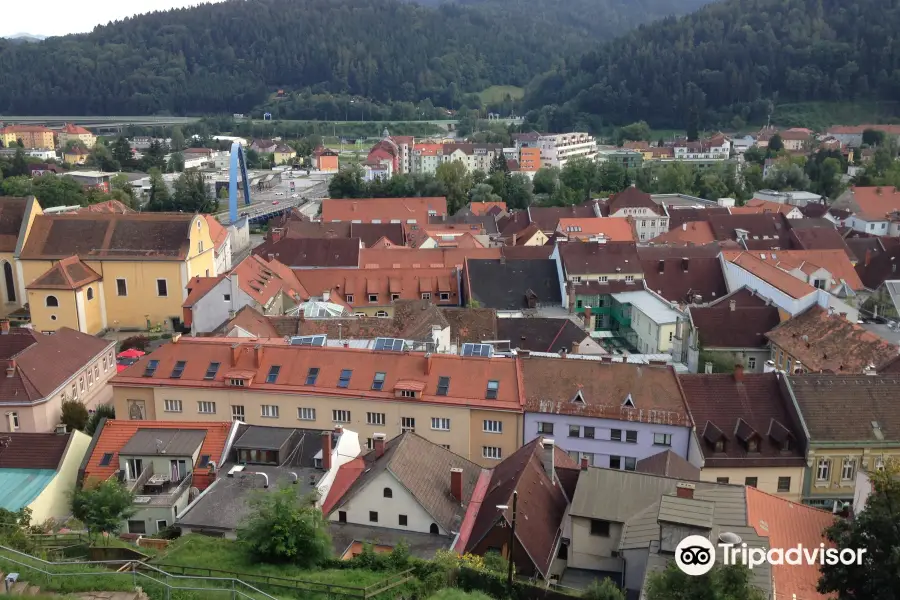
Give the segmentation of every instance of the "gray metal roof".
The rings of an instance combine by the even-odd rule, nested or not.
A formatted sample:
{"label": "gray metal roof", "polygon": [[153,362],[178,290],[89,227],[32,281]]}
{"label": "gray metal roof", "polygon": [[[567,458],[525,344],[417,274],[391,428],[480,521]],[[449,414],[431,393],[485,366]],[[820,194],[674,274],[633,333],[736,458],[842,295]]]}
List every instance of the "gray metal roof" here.
{"label": "gray metal roof", "polygon": [[712,528],[714,520],[715,504],[711,502],[667,495],[661,498],[658,514],[658,521],[708,529]]}
{"label": "gray metal roof", "polygon": [[246,427],[234,443],[232,447],[235,449],[245,449],[280,450],[289,439],[297,430],[291,428],[271,427],[251,426]]}
{"label": "gray metal roof", "polygon": [[652,504],[658,503],[662,495],[674,493],[678,480],[649,474],[600,468],[592,468],[581,472],[570,511],[570,515],[623,523]]}
{"label": "gray metal roof", "polygon": [[659,503],[658,502],[651,505],[636,515],[626,523],[622,533],[619,548],[621,550],[638,549],[644,549],[649,548],[651,543],[658,542],[660,535],[660,526],[658,522]]}
{"label": "gray metal roof", "polygon": [[206,430],[145,429],[141,428],[134,434],[120,451],[119,455],[139,456],[160,455],[190,457],[200,448],[207,434]]}

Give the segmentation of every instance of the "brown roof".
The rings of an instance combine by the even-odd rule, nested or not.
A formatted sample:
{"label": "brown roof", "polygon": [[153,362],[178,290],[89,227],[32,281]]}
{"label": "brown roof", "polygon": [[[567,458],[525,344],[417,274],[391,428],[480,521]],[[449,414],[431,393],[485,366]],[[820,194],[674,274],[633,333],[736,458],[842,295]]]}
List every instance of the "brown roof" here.
{"label": "brown roof", "polygon": [[613,214],[624,208],[645,208],[650,209],[653,213],[661,216],[665,214],[664,210],[660,205],[653,201],[651,195],[640,190],[633,185],[628,187],[624,190],[610,197],[607,203],[608,210],[608,214]]}
{"label": "brown roof", "polygon": [[[438,326],[442,329],[448,328],[449,324],[441,309],[428,301],[418,300],[394,300],[394,318],[361,317],[313,319],[309,318],[297,319],[297,329],[291,334],[302,335],[325,334],[331,339],[371,339],[379,337],[389,337],[429,342],[432,338],[432,326]],[[470,309],[459,309],[464,312]]]}
{"label": "brown roof", "polygon": [[500,248],[447,248],[423,249],[401,248],[362,248],[359,254],[359,269],[440,268],[450,267],[463,268],[466,258],[481,259],[498,259],[501,255]]}
{"label": "brown roof", "polygon": [[549,258],[555,248],[551,245],[544,245],[542,246],[504,246],[500,248],[502,256],[508,259],[545,259]]}
{"label": "brown roof", "polygon": [[779,309],[746,288],[741,289],[721,298],[709,306],[697,306],[688,308],[693,326],[698,330],[702,346],[706,348],[764,348],[768,346],[767,333],[780,324]]}
{"label": "brown roof", "polygon": [[710,215],[708,220],[718,241],[729,240],[733,241],[737,240],[737,229],[748,231],[746,241],[748,248],[752,250],[765,249],[787,249],[791,248],[789,234],[789,223],[785,216],[779,213],[766,213],[762,214],[744,214]]}
{"label": "brown roof", "polygon": [[761,259],[757,253],[737,251],[723,251],[722,255],[724,259],[733,263],[776,288],[780,291],[795,299],[803,298],[815,292],[815,287],[795,277],[789,273],[779,268],[774,264]]}
{"label": "brown roof", "polygon": [[283,224],[284,236],[290,238],[359,238],[367,248],[372,246],[382,238],[386,238],[396,245],[402,246],[405,242],[403,225],[398,223],[387,223],[375,224],[371,223],[327,222],[308,222],[292,219]]}
{"label": "brown roof", "polygon": [[[558,358],[522,357],[523,381],[527,411],[544,412],[646,422],[649,418],[664,419],[667,424],[689,426],[690,422],[673,370],[665,366],[652,366]],[[629,397],[634,408],[624,405]]]}
{"label": "brown roof", "polygon": [[655,244],[684,245],[702,245],[711,243],[716,241],[711,225],[706,221],[683,222],[679,228],[672,229],[653,238],[651,242]]}
{"label": "brown roof", "polygon": [[[667,248],[663,247],[644,252],[643,247],[639,252],[646,287],[671,302],[686,303],[693,303],[698,294],[703,302],[711,302],[728,294],[723,271],[718,258],[714,255],[700,256],[690,256],[694,254],[712,254],[704,251],[704,247],[698,247],[695,252],[684,251],[680,248]],[[717,245],[711,245],[707,248],[717,249]]]}
{"label": "brown roof", "polygon": [[[351,307],[360,306],[386,305],[392,303],[395,294],[399,300],[422,300],[422,293],[431,293],[431,303],[459,306],[460,300],[457,273],[455,267],[429,268],[409,268],[357,269],[324,268],[318,269],[299,269],[295,271],[298,279],[304,287],[312,296],[319,297],[326,291],[330,292],[332,302],[339,302]],[[449,299],[441,301],[439,293],[449,293]],[[370,301],[369,295],[378,296],[375,302]]]}
{"label": "brown roof", "polygon": [[479,343],[486,340],[497,340],[497,321],[496,310],[491,308],[441,308],[442,313],[450,325],[451,333],[451,340],[456,343]]}
{"label": "brown roof", "polygon": [[5,361],[15,369],[14,376],[0,377],[0,403],[7,402],[37,401],[48,397],[76,373],[115,343],[64,327],[56,331],[53,335],[36,333],[32,330],[13,328],[9,334],[0,336],[0,361]]}
{"label": "brown roof", "polygon": [[567,318],[528,318],[502,318],[497,320],[497,339],[510,340],[510,348],[515,348],[539,352],[576,352],[576,346],[589,337],[589,333]]}
{"label": "brown roof", "polygon": [[59,260],[74,255],[86,260],[184,260],[189,253],[190,239],[190,226],[196,215],[169,213],[135,213],[131,214],[99,213],[84,214],[78,213],[62,215],[39,215],[35,217],[31,231],[21,253],[23,259]]}
{"label": "brown roof", "polygon": [[26,469],[43,469],[56,470],[60,467],[70,440],[76,434],[72,432],[66,434],[42,433],[4,432],[3,437],[9,440],[0,453],[0,469],[9,469],[13,468]]}
{"label": "brown roof", "polygon": [[887,280],[900,279],[900,241],[896,238],[853,238],[846,241],[853,249],[859,260],[855,269],[861,280],[868,289],[875,290]]}
{"label": "brown roof", "polygon": [[[512,493],[516,491],[520,500],[517,504],[516,526],[516,537],[539,572],[547,578],[569,503],[560,486],[553,484],[542,461],[543,438],[536,438],[516,451],[492,470],[489,486],[475,520],[465,551],[472,550],[501,519],[508,527],[512,521]],[[560,469],[571,469],[577,467],[570,457],[558,447],[553,447],[555,466]],[[499,510],[498,506],[508,506]]]}
{"label": "brown roof", "polygon": [[636,471],[646,473],[690,481],[700,481],[700,469],[669,449],[640,460],[636,464]]}
{"label": "brown roof", "polygon": [[272,317],[268,317],[260,312],[251,305],[248,304],[239,310],[233,319],[229,321],[225,328],[226,334],[236,327],[239,327],[257,337],[265,338],[282,337],[282,335],[296,335],[296,330],[283,334],[276,328],[272,321]]}
{"label": "brown roof", "polygon": [[[796,401],[812,442],[865,442],[875,444],[881,447],[896,446],[900,441],[900,407],[897,402],[900,392],[900,378],[896,375],[880,375],[876,376],[807,374],[787,377],[788,384]],[[879,431],[874,430],[873,422],[877,423]]]}
{"label": "brown roof", "polygon": [[322,203],[322,213],[321,220],[325,222],[340,221],[370,223],[377,221],[384,223],[389,223],[394,220],[404,224],[413,219],[418,224],[423,225],[428,223],[429,213],[434,212],[439,216],[448,214],[446,197],[416,197],[414,198],[371,198],[349,199],[325,199]]}
{"label": "brown roof", "polygon": [[[331,511],[339,508],[359,493],[364,491],[367,485],[380,474],[387,471],[409,492],[434,521],[448,532],[457,532],[481,470],[479,466],[460,456],[411,432],[406,432],[386,442],[384,454],[379,457],[374,449],[363,456],[365,468],[345,493],[331,506]],[[450,468],[462,468],[462,502],[455,500],[450,491]],[[367,496],[376,493],[369,489]]]}
{"label": "brown roof", "polygon": [[[546,207],[532,206],[527,209],[527,220],[522,227],[530,223],[536,224],[546,233],[552,232],[556,230],[560,218],[587,218],[596,217],[593,203],[589,202],[578,205],[573,205],[565,207]],[[507,235],[505,227],[502,234]]]}
{"label": "brown roof", "polygon": [[260,256],[268,260],[275,259],[291,268],[328,267],[358,267],[360,263],[360,241],[355,238],[344,239],[300,238],[285,237],[277,240],[267,241],[253,249],[253,254]]}
{"label": "brown roof", "polygon": [[701,221],[707,221],[711,215],[726,215],[730,214],[728,208],[724,207],[692,208],[683,208],[676,205],[668,205],[669,223],[669,228],[672,229],[680,228],[683,223]]}
{"label": "brown roof", "polygon": [[27,206],[28,198],[19,198],[5,197],[0,199],[0,252],[14,252],[16,248],[21,227]]}
{"label": "brown roof", "polygon": [[560,256],[567,276],[586,274],[607,274],[619,272],[626,274],[641,273],[642,268],[635,244],[622,242],[596,243],[571,242],[559,245]]}
{"label": "brown roof", "polygon": [[71,256],[56,263],[49,269],[28,285],[25,289],[53,289],[76,290],[88,284],[101,279],[99,274],[80,260],[77,256]]}
{"label": "brown roof", "polygon": [[792,228],[791,235],[795,241],[795,245],[798,249],[809,250],[842,250],[852,261],[857,259],[848,246],[842,235],[832,226],[828,227]]}
{"label": "brown roof", "polygon": [[[542,231],[536,224],[532,223],[523,229],[512,234],[512,237],[515,241],[513,245],[516,246],[523,246],[533,238],[538,233]],[[549,252],[547,256],[549,259]]]}
{"label": "brown roof", "polygon": [[[805,466],[803,430],[793,423],[788,408],[791,400],[783,390],[777,373],[742,373],[740,380],[733,374],[699,374],[677,375],[691,414],[706,467]],[[748,452],[746,441],[754,432],[758,437],[758,452]],[[724,440],[724,452],[715,453],[715,442],[718,438]],[[786,436],[791,436],[790,450],[784,451],[781,445]]]}
{"label": "brown roof", "polygon": [[898,347],[887,342],[877,335],[850,321],[836,313],[831,315],[821,306],[815,305],[806,311],[781,324],[767,334],[768,339],[795,359],[800,361],[805,369],[812,372],[825,372],[837,374],[854,374],[863,373],[869,365],[878,366],[897,356]]}

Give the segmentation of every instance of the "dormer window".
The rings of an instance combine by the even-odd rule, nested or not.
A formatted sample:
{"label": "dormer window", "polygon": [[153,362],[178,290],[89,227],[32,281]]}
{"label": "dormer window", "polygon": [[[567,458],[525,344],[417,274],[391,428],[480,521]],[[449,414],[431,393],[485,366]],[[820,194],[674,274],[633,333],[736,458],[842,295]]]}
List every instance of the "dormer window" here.
{"label": "dormer window", "polygon": [[747,441],[747,448],[748,452],[754,453],[759,451],[758,446],[758,442],[759,441],[754,438]]}
{"label": "dormer window", "polygon": [[245,379],[237,378],[232,378],[229,380],[229,384],[234,387],[246,387],[246,381]]}
{"label": "dormer window", "polygon": [[716,441],[714,445],[714,449],[716,453],[723,453],[724,451],[724,440],[721,440],[721,439]]}

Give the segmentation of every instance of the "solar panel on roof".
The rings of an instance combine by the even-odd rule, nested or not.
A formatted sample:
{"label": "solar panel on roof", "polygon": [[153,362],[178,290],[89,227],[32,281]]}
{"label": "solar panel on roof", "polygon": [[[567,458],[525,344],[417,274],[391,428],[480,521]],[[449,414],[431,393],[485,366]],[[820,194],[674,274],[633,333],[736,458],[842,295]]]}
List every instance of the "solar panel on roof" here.
{"label": "solar panel on roof", "polygon": [[493,353],[493,346],[489,344],[465,343],[462,349],[462,356],[469,356],[492,357]]}
{"label": "solar panel on roof", "polygon": [[327,335],[313,335],[311,336],[296,336],[291,338],[291,345],[306,346],[316,346],[321,347],[326,345]]}
{"label": "solar panel on roof", "polygon": [[405,344],[405,340],[393,338],[376,338],[374,345],[374,350],[379,351],[395,351],[399,352],[404,350]]}

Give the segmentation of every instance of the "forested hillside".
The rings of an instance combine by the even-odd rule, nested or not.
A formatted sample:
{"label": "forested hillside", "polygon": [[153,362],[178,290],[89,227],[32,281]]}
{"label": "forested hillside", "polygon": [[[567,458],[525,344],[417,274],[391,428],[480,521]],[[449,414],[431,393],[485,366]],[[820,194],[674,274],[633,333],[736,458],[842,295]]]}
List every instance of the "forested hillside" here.
{"label": "forested hillside", "polygon": [[428,6],[391,0],[231,0],[224,3],[139,16],[77,36],[54,38],[35,44],[18,44],[0,39],[0,114],[123,114],[247,112],[278,89],[356,95],[379,101],[417,101],[429,97],[435,105],[458,106],[464,92],[476,92],[491,85],[523,85],[569,56],[580,54],[599,41],[619,34],[641,22],[693,9],[709,0],[545,0],[535,3],[522,0],[452,0]]}
{"label": "forested hillside", "polygon": [[774,102],[853,101],[864,99],[900,99],[900,0],[729,0],[706,7],[682,19],[668,19],[647,25],[578,58],[568,59],[564,65],[536,79],[526,92],[526,107],[535,110],[529,117],[540,127],[554,129],[627,123],[641,119],[656,127],[722,126],[731,122],[764,121]]}

